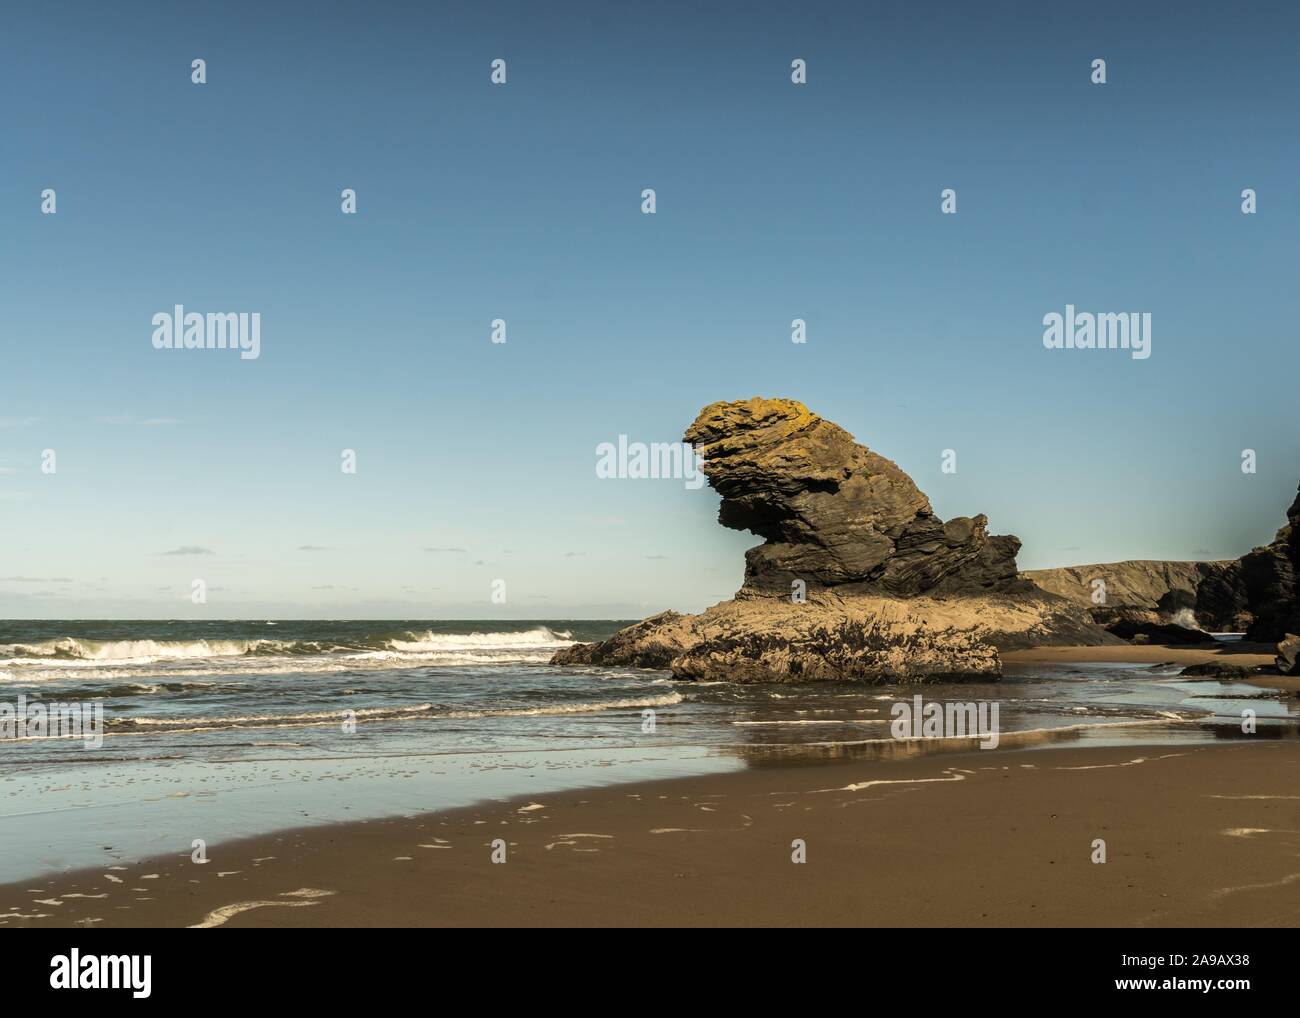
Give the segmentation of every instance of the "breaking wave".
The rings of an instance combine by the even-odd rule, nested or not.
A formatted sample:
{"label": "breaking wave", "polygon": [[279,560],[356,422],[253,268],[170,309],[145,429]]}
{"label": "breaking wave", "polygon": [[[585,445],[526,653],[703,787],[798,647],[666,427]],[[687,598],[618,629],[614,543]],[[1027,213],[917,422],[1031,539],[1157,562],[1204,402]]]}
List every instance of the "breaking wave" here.
{"label": "breaking wave", "polygon": [[[216,659],[224,670],[252,658],[265,665],[265,659],[326,659],[311,670],[327,671],[349,666],[418,664],[503,663],[511,661],[545,661],[556,649],[571,645],[570,633],[539,626],[525,631],[458,634],[407,631],[399,634],[364,636],[334,640],[212,639],[166,640],[153,639],[102,641],[67,637],[40,642],[0,644],[0,661],[7,666],[57,666],[62,669],[135,667],[162,664],[190,664]],[[298,670],[303,661],[290,667],[262,669],[274,671]],[[12,677],[9,671],[0,671],[4,678]]]}

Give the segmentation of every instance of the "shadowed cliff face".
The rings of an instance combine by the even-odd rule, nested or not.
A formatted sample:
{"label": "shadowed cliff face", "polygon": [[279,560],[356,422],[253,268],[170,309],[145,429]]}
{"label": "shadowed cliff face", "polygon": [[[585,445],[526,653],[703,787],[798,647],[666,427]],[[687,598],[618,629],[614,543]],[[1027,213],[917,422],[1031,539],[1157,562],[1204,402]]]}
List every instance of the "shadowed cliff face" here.
{"label": "shadowed cliff face", "polygon": [[1300,633],[1300,492],[1287,512],[1287,524],[1280,529],[1271,545],[1255,549],[1230,565],[1224,572],[1209,578],[1198,590],[1197,611],[1216,618],[1248,619],[1247,640],[1278,643],[1288,634]]}
{"label": "shadowed cliff face", "polygon": [[731,529],[749,530],[767,541],[746,553],[746,587],[758,591],[789,591],[791,580],[802,579],[811,587],[850,587],[856,592],[875,592],[896,596],[973,593],[1016,589],[1018,538],[988,536],[984,515],[940,521],[925,496],[895,463],[856,443],[849,433],[793,400],[756,398],[745,401],[715,403],[705,408],[683,436],[703,458],[705,475],[722,498],[718,521]]}

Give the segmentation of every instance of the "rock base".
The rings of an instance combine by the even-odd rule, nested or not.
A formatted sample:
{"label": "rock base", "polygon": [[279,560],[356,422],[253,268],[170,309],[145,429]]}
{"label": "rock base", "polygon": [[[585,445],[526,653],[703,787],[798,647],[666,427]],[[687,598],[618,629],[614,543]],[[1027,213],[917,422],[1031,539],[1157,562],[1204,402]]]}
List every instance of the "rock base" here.
{"label": "rock base", "polygon": [[906,599],[813,592],[804,604],[742,592],[739,598],[721,603],[696,616],[665,612],[626,628],[605,641],[562,649],[553,656],[553,665],[615,665],[667,669],[677,678],[712,681],[789,683],[818,681],[855,681],[884,684],[997,680],[1002,673],[998,650],[1053,644],[1095,644],[1120,641],[1098,629],[1079,608],[1052,596],[996,596]]}

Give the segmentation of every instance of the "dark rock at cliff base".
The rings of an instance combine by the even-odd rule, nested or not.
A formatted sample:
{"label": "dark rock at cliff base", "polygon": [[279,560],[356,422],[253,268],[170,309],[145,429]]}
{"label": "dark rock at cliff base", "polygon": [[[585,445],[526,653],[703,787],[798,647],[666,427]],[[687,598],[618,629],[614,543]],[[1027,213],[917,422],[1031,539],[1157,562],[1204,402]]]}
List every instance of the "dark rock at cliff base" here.
{"label": "dark rock at cliff base", "polygon": [[684,436],[702,456],[706,476],[722,498],[718,521],[731,528],[754,531],[766,542],[746,553],[746,578],[737,596],[694,616],[667,611],[626,628],[604,642],[567,647],[553,655],[553,664],[611,664],[667,669],[680,678],[750,682],[863,681],[885,683],[996,679],[1001,673],[999,650],[1054,644],[1120,643],[1092,622],[1085,609],[1017,577],[1017,538],[988,536],[984,516],[940,521],[924,496],[896,464],[854,442],[850,434],[793,400],[755,400],[712,404],[703,411]]}
{"label": "dark rock at cliff base", "polygon": [[722,497],[718,521],[731,529],[752,531],[766,541],[746,554],[745,586],[760,590],[788,591],[793,580],[820,586],[856,585],[857,591],[892,596],[969,593],[1012,590],[1018,586],[1015,557],[1020,545],[1018,538],[989,536],[984,515],[941,520],[934,514],[927,498],[895,463],[856,443],[850,434],[792,399],[755,399],[706,406],[684,436],[702,457],[704,474]]}
{"label": "dark rock at cliff base", "polygon": [[1285,675],[1300,675],[1300,636],[1288,633],[1278,645],[1275,664],[1279,672]]}
{"label": "dark rock at cliff base", "polygon": [[1212,634],[1199,629],[1165,621],[1160,612],[1130,607],[1098,607],[1090,610],[1092,619],[1113,635],[1133,643],[1180,644],[1203,644],[1216,642]]}
{"label": "dark rock at cliff base", "polygon": [[[1032,571],[1022,574],[1023,578],[1086,607],[1098,596],[1104,596],[1103,606],[1111,608],[1137,608],[1158,612],[1161,623],[1184,622],[1188,609],[1197,627],[1217,632],[1241,632],[1249,642],[1277,643],[1290,633],[1300,632],[1300,493],[1287,511],[1287,521],[1268,546],[1256,548],[1236,561],[1176,562],[1142,560]],[[1097,581],[1104,583],[1104,589],[1098,592]]]}
{"label": "dark rock at cliff base", "polygon": [[1287,524],[1279,529],[1272,543],[1265,547],[1256,548],[1223,570],[1206,578],[1198,587],[1196,613],[1210,625],[1233,630],[1244,629],[1248,641],[1277,643],[1288,634],[1300,631],[1300,592],[1297,588],[1297,580],[1300,575],[1300,493],[1287,512]]}
{"label": "dark rock at cliff base", "polygon": [[1221,662],[1203,662],[1183,668],[1179,673],[1180,677],[1194,677],[1227,679],[1232,680],[1249,678],[1257,675],[1258,669],[1249,667]]}

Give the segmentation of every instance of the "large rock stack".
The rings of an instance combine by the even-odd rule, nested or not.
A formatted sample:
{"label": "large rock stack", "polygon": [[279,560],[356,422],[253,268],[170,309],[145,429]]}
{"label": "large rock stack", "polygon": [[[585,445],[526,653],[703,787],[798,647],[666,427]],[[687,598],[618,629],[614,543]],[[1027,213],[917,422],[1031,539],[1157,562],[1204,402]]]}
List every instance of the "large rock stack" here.
{"label": "large rock stack", "polygon": [[854,442],[850,434],[791,399],[756,399],[707,406],[684,435],[702,457],[705,476],[722,497],[718,520],[727,527],[755,532],[765,542],[747,552],[744,584],[736,597],[695,616],[666,612],[625,629],[608,640],[561,649],[552,660],[558,664],[616,664],[669,669],[681,678],[787,682],[848,679],[900,682],[995,678],[1001,673],[998,649],[1052,643],[1092,644],[1118,641],[1093,624],[1083,609],[1018,577],[1015,560],[1019,540],[987,535],[985,516],[940,521],[923,494],[895,463]]}
{"label": "large rock stack", "polygon": [[703,458],[703,471],[722,498],[718,521],[728,528],[751,531],[767,540],[746,554],[746,586],[761,590],[788,589],[793,580],[829,587],[855,586],[858,591],[905,597],[931,593],[978,593],[1015,588],[1017,581],[1015,557],[1021,543],[1013,536],[989,537],[984,516],[954,518],[945,523],[934,514],[927,498],[895,463],[854,442],[852,435],[791,399],[756,399],[740,402],[718,402],[704,409],[684,437]]}

